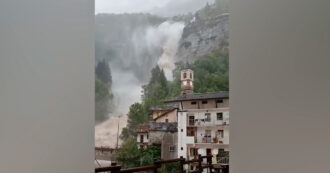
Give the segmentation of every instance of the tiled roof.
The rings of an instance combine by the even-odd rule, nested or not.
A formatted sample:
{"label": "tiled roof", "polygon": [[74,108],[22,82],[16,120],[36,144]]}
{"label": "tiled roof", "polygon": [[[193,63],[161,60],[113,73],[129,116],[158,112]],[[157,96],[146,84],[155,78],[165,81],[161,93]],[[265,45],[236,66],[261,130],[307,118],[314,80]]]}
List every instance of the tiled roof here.
{"label": "tiled roof", "polygon": [[177,108],[172,108],[174,109],[165,110],[167,111],[163,113],[155,118],[153,119],[156,120],[166,115],[171,112],[172,112]]}
{"label": "tiled roof", "polygon": [[162,122],[164,123],[154,122],[149,122],[149,131],[164,131],[173,132],[177,132],[177,123],[170,123]]}
{"label": "tiled roof", "polygon": [[224,99],[229,98],[229,92],[227,91],[222,91],[224,92],[208,93],[199,93],[189,94],[185,96],[179,96],[175,98],[165,101],[167,102],[176,102],[180,101],[197,100],[214,99]]}
{"label": "tiled roof", "polygon": [[164,105],[155,107],[152,107],[151,110],[156,111],[171,110],[178,108],[178,105],[176,104],[168,104]]}
{"label": "tiled roof", "polygon": [[149,131],[149,127],[148,124],[144,123],[145,124],[140,125],[137,130],[137,133],[147,133]]}
{"label": "tiled roof", "polygon": [[156,131],[173,132],[177,132],[177,123],[160,122],[158,122],[150,121],[149,124],[144,124],[140,125],[136,132],[139,133],[147,133],[151,131]]}

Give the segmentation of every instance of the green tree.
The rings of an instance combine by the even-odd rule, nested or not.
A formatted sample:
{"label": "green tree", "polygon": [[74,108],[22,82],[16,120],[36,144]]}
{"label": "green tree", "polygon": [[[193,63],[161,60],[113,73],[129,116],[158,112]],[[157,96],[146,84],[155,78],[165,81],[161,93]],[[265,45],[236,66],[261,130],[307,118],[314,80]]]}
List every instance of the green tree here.
{"label": "green tree", "polygon": [[228,91],[229,89],[229,57],[227,52],[224,52],[220,50],[216,50],[211,53],[202,57],[196,61],[192,64],[192,68],[194,71],[194,78],[195,76],[194,85],[194,91],[200,93],[211,92],[224,91]]}
{"label": "green tree", "polygon": [[124,128],[121,134],[121,138],[125,140],[126,139],[132,136],[136,136],[136,129],[138,129],[139,125],[140,125],[147,122],[150,108],[157,105],[162,105],[164,100],[168,97],[169,93],[169,84],[166,78],[163,70],[158,66],[155,66],[151,71],[151,77],[149,82],[147,85],[143,86],[143,90],[144,92],[142,98],[143,98],[142,103],[136,103],[132,105],[131,106],[128,115],[128,123],[127,128]]}
{"label": "green tree", "polygon": [[148,165],[152,165],[153,164],[155,160],[160,160],[161,158],[161,149],[158,147],[153,146],[149,146],[149,147],[146,148],[148,149],[142,149],[141,156],[141,162],[142,166]]}
{"label": "green tree", "polygon": [[96,76],[95,79],[95,120],[96,122],[100,122],[106,119],[109,112],[109,100],[114,96],[110,93],[109,88],[109,86],[102,81]]}
{"label": "green tree", "polygon": [[146,109],[148,109],[153,106],[162,104],[164,100],[168,95],[169,93],[169,89],[168,82],[163,71],[158,65],[152,69],[151,72],[151,77],[149,82],[147,85],[143,86],[144,93],[142,97],[144,102],[145,102]]}
{"label": "green tree", "polygon": [[111,91],[111,86],[112,80],[110,68],[108,62],[105,60],[103,60],[98,62],[96,67],[95,70],[95,119],[96,123],[100,122],[105,120],[110,111],[111,107],[111,100],[113,99],[113,95]]}
{"label": "green tree", "polygon": [[180,166],[179,162],[175,163],[168,163],[163,165],[160,171],[162,173],[177,173],[179,171],[180,167]]}
{"label": "green tree", "polygon": [[119,162],[120,165],[124,168],[128,168],[137,167],[141,165],[141,159],[140,161],[141,155],[141,151],[138,149],[136,141],[134,138],[128,138],[122,145],[119,151],[112,156],[111,159],[112,160]]}
{"label": "green tree", "polygon": [[124,168],[129,168],[143,166],[150,165],[154,163],[154,160],[160,160],[161,156],[161,151],[159,147],[150,146],[145,149],[139,149],[137,146],[136,139],[134,138],[128,138],[123,144],[118,152],[114,154],[111,158],[111,160],[117,161]]}
{"label": "green tree", "polygon": [[130,137],[135,137],[136,135],[136,129],[138,129],[139,125],[144,123],[147,122],[148,118],[148,113],[146,109],[145,108],[144,104],[138,103],[133,103],[135,104],[131,105],[129,110],[128,117],[128,121],[127,128],[124,128],[121,135],[121,138],[125,140],[129,138]]}
{"label": "green tree", "polygon": [[[194,91],[197,93],[215,92],[222,91],[229,91],[229,58],[228,53],[223,51],[219,49],[212,52],[211,53],[201,57],[197,60],[188,66],[195,72],[194,73]],[[173,82],[169,84],[170,88],[170,95],[171,97],[179,95],[180,87],[180,74],[181,70],[187,66],[182,62],[176,63],[176,67],[173,72],[174,80]]]}
{"label": "green tree", "polygon": [[106,60],[102,59],[104,60],[98,62],[96,67],[95,69],[95,73],[98,78],[105,83],[110,85],[111,87],[112,82],[112,78],[110,69],[109,64]]}
{"label": "green tree", "polygon": [[175,63],[175,68],[172,72],[173,76],[173,81],[169,81],[168,83],[169,89],[169,94],[167,98],[172,98],[176,96],[180,95],[181,91],[181,74],[181,70],[185,68],[188,65],[181,61]]}

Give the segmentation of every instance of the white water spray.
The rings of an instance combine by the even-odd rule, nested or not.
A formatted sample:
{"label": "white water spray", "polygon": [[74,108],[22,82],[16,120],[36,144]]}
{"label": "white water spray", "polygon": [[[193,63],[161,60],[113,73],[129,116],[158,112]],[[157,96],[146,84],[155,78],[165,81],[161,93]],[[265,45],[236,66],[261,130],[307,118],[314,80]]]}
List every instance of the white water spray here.
{"label": "white water spray", "polygon": [[183,30],[184,26],[184,24],[180,22],[172,22],[166,21],[161,24],[157,27],[149,27],[146,33],[146,38],[147,42],[154,45],[157,44],[162,47],[163,52],[158,58],[157,64],[159,65],[161,69],[163,69],[168,80],[173,80],[173,78],[172,71],[173,71],[175,67],[175,63],[176,55]]}
{"label": "white water spray", "polygon": [[[129,110],[129,106],[137,102],[141,102],[141,95],[142,85],[149,81],[140,81],[135,73],[136,69],[132,68],[140,68],[138,71],[142,71],[142,74],[146,74],[150,75],[150,72],[153,67],[158,64],[163,69],[168,80],[173,80],[172,71],[175,68],[176,54],[184,27],[184,24],[180,22],[174,22],[166,21],[157,26],[151,26],[143,29],[142,31],[138,30],[132,34],[132,40],[131,44],[134,49],[127,49],[127,51],[132,51],[133,57],[128,58],[123,56],[120,60],[115,60],[110,62],[111,72],[112,70],[113,83],[112,90],[115,96],[115,108],[109,116],[109,119],[95,127],[95,145],[98,146],[116,147],[117,128],[118,122],[120,127],[119,134],[120,134],[122,128],[126,126],[127,122],[127,118],[126,116]],[[126,64],[136,64],[131,68],[126,68],[128,67],[121,64],[124,60]],[[120,114],[121,118],[117,118]]]}

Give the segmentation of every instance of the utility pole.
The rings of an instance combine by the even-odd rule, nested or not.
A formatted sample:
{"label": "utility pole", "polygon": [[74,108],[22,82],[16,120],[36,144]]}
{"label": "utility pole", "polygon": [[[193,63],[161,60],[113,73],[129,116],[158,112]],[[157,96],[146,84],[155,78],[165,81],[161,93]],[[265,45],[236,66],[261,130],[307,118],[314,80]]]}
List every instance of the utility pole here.
{"label": "utility pole", "polygon": [[119,135],[119,123],[121,115],[119,115],[118,118],[118,123],[117,134],[117,138],[116,149],[118,149]]}

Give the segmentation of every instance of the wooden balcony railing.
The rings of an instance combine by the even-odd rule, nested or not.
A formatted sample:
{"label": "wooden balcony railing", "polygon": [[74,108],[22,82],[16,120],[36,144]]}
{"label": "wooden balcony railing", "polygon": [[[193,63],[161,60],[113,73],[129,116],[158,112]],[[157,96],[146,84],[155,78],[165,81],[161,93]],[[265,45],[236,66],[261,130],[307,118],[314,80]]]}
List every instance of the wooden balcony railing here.
{"label": "wooden balcony railing", "polygon": [[[163,160],[155,161],[153,165],[144,166],[140,167],[124,169],[121,169],[121,166],[114,163],[111,166],[107,167],[103,167],[97,168],[95,169],[95,173],[105,172],[118,173],[124,173],[145,172],[152,172],[157,173],[158,169],[162,167],[163,164],[172,163],[179,163],[180,166],[179,173],[183,173],[187,172],[184,169],[184,165],[189,164],[196,164],[197,162],[197,169],[193,171],[190,171],[190,173],[202,173],[204,169],[208,169],[208,173],[228,173],[226,168],[218,167],[213,167],[212,162],[212,155],[203,156],[199,155],[196,159],[188,160],[184,159],[186,158],[181,157],[177,159]],[[206,164],[202,164],[204,159],[206,159]]]}
{"label": "wooden balcony railing", "polygon": [[209,121],[194,119],[191,119],[187,120],[188,127],[189,126],[193,127],[208,126],[224,126],[224,127],[229,125],[229,121],[228,120],[214,121]]}

